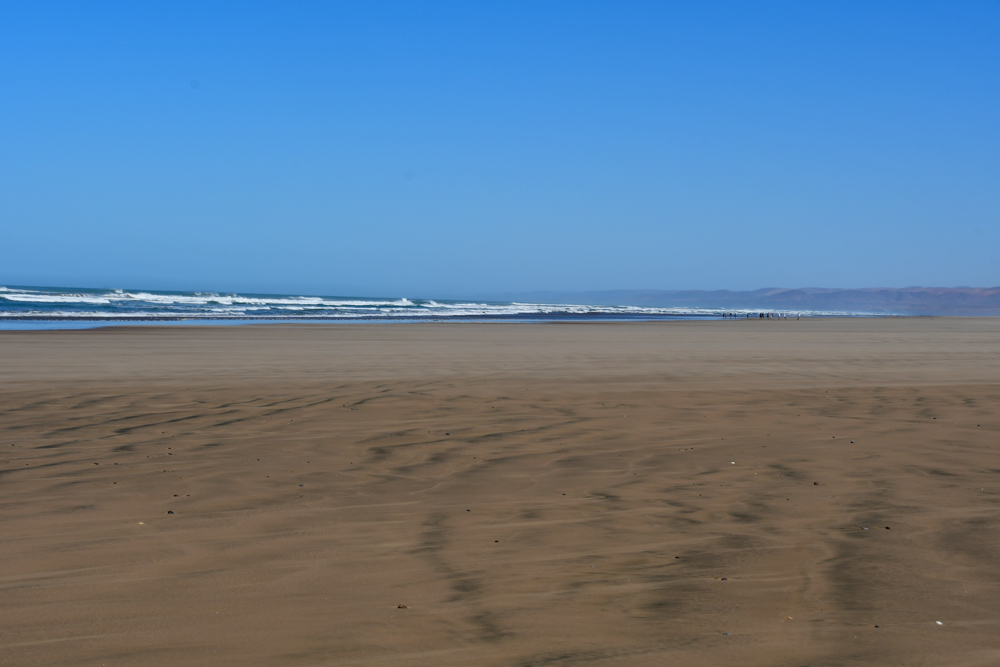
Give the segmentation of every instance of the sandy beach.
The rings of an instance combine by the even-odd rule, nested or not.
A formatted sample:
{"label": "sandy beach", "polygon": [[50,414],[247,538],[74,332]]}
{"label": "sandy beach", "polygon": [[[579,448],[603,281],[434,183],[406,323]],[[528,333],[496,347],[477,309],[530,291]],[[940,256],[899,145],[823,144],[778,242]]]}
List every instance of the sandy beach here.
{"label": "sandy beach", "polygon": [[79,331],[0,332],[0,663],[14,665],[950,665],[1000,665],[1000,319],[896,319],[571,324],[362,324],[126,327]]}

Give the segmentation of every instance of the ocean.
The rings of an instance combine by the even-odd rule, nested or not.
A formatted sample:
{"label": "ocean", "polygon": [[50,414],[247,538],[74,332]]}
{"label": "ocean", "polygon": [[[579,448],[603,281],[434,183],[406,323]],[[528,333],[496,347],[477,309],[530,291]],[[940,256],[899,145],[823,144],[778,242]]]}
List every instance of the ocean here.
{"label": "ocean", "polygon": [[[82,328],[131,323],[196,323],[235,324],[261,322],[386,321],[492,321],[685,320],[722,318],[723,310],[709,308],[616,306],[577,304],[556,304],[405,298],[381,298],[144,290],[0,286],[0,329]],[[843,316],[860,314],[808,311],[803,316]],[[733,312],[741,316],[759,311],[750,309]]]}

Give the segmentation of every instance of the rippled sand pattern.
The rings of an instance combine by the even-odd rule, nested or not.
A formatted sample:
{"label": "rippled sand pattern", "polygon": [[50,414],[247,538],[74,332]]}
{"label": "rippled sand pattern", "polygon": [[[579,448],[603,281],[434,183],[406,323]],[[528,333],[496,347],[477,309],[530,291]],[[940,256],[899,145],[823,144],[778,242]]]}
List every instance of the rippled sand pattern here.
{"label": "rippled sand pattern", "polygon": [[996,665],[1000,654],[1000,321],[943,319],[552,325],[350,325],[160,328],[0,334],[0,661],[14,665],[846,665]]}

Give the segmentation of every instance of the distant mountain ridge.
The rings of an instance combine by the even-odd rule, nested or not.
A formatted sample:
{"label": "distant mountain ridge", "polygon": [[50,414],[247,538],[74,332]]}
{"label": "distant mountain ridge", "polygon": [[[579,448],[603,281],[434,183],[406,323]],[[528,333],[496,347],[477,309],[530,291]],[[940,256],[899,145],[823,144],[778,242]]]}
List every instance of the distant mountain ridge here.
{"label": "distant mountain ridge", "polygon": [[531,303],[574,303],[592,305],[627,305],[657,307],[690,307],[748,309],[842,311],[882,314],[938,316],[1000,316],[1000,287],[979,288],[975,287],[909,287],[905,288],[867,288],[849,289],[827,288],[767,288],[749,291],[713,290],[619,290],[572,292],[535,292],[503,295],[508,299]]}

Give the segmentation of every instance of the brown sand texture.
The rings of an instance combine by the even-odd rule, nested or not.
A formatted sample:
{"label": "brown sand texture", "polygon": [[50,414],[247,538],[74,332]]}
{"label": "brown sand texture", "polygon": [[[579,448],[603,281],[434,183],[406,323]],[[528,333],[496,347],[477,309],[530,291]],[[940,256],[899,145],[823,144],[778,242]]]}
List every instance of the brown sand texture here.
{"label": "brown sand texture", "polygon": [[949,665],[1000,665],[1000,319],[832,319],[828,320],[561,324],[380,324],[147,327],[0,334],[0,663],[7,665]]}

